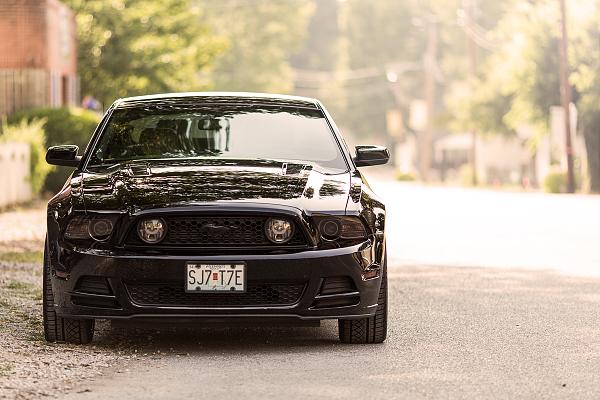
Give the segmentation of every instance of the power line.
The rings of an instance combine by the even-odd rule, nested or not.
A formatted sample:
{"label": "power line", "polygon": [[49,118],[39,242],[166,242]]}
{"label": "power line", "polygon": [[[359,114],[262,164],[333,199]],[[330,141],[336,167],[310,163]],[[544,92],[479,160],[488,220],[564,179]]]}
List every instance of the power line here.
{"label": "power line", "polygon": [[292,69],[295,81],[308,83],[313,82],[317,83],[334,82],[339,82],[370,79],[372,78],[385,77],[388,71],[392,71],[399,75],[408,72],[417,71],[422,69],[421,63],[409,62],[396,62],[387,64],[382,67],[368,67],[351,70],[329,71],[324,71],[300,69],[296,68]]}

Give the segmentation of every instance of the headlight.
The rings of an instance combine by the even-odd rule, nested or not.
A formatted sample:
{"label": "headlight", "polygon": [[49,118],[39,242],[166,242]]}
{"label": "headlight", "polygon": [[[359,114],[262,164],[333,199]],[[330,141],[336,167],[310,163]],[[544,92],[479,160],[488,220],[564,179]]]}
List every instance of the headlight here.
{"label": "headlight", "polygon": [[70,220],[65,231],[65,238],[73,240],[84,240],[93,239],[97,241],[104,241],[110,238],[112,233],[114,224],[113,221],[114,218],[106,217],[97,217],[77,216]]}
{"label": "headlight", "polygon": [[65,233],[65,238],[70,239],[81,239],[90,239],[89,228],[90,219],[86,217],[75,217],[70,220],[67,226]]}
{"label": "headlight", "polygon": [[165,237],[166,233],[166,224],[164,220],[160,218],[153,218],[151,219],[147,219],[141,220],[138,224],[138,234],[141,240],[145,242],[150,244],[154,244],[159,242]]}
{"label": "headlight", "polygon": [[291,239],[294,230],[293,225],[290,221],[284,219],[274,218],[270,218],[266,221],[265,228],[265,232],[268,239],[272,242],[278,244],[282,244],[287,242]]}
{"label": "headlight", "polygon": [[113,225],[111,220],[105,219],[95,219],[91,221],[88,228],[90,236],[96,240],[103,241],[108,239],[113,229]]}
{"label": "headlight", "polygon": [[365,239],[367,236],[365,226],[359,218],[355,217],[317,217],[318,227],[319,232],[322,238],[328,241],[331,241],[339,239]]}
{"label": "headlight", "polygon": [[341,223],[337,220],[333,219],[324,219],[319,225],[319,229],[323,238],[329,240],[333,240],[337,239],[340,235],[342,231],[342,227]]}
{"label": "headlight", "polygon": [[343,239],[361,239],[367,237],[365,226],[362,221],[358,218],[354,217],[344,217],[341,219],[342,229],[340,237]]}

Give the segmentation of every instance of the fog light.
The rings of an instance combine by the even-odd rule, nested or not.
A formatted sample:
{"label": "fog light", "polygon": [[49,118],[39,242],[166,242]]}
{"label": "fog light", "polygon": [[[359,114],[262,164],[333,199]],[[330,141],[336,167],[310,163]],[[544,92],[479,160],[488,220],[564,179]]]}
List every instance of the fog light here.
{"label": "fog light", "polygon": [[164,220],[160,218],[154,218],[152,219],[147,219],[141,220],[138,224],[138,234],[141,240],[145,242],[150,244],[154,244],[159,242],[165,237],[166,233],[166,224]]}
{"label": "fog light", "polygon": [[291,238],[293,234],[293,226],[291,222],[287,220],[283,219],[273,218],[269,218],[266,222],[265,228],[265,232],[268,239],[272,242],[278,244],[282,244],[288,242]]}

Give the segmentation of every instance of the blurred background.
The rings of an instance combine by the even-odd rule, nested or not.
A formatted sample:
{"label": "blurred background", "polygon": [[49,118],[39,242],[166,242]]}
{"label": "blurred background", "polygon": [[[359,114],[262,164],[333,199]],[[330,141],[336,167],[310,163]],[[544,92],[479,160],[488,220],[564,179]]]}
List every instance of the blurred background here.
{"label": "blurred background", "polygon": [[[76,143],[83,151],[103,112],[119,97],[177,91],[257,91],[312,96],[324,101],[349,143],[388,145],[393,157],[389,166],[362,169],[387,206],[386,229],[390,283],[390,337],[386,346],[350,353],[332,343],[337,328],[330,323],[313,335],[304,331],[279,336],[267,330],[253,336],[234,332],[232,342],[220,342],[207,334],[198,342],[167,335],[157,353],[171,353],[178,340],[184,344],[183,354],[210,355],[218,371],[240,371],[252,360],[252,387],[259,396],[276,386],[289,397],[293,390],[306,390],[300,398],[331,393],[349,398],[356,395],[372,396],[387,387],[396,398],[409,381],[408,398],[460,397],[553,398],[598,398],[600,267],[600,167],[600,0],[0,0],[0,326],[0,399],[4,390],[26,390],[34,399],[53,392],[57,376],[67,382],[118,357],[110,334],[102,333],[92,359],[84,348],[65,359],[60,347],[41,347],[42,252],[46,229],[45,201],[62,188],[71,170],[47,166],[44,159],[47,146]],[[149,375],[136,383],[107,386],[141,388],[140,382],[180,381],[185,374],[178,371]],[[138,341],[144,347],[153,341],[143,334]],[[135,371],[147,371],[147,358]],[[266,358],[248,357],[248,349]],[[354,387],[345,384],[351,375]]]}
{"label": "blurred background", "polygon": [[388,145],[393,155],[391,174],[397,179],[457,185],[505,187],[554,192],[600,192],[600,0],[275,0],[38,0],[0,0],[0,106],[3,171],[21,171],[12,158],[30,165],[30,170],[2,175],[2,180],[11,179],[10,190],[0,197],[0,206],[18,202],[45,191],[57,192],[69,171],[51,169],[43,163],[43,148],[54,144],[75,143],[84,148],[103,110],[119,97],[160,92],[213,90],[287,93],[320,98],[328,108],[351,144],[368,143]]}

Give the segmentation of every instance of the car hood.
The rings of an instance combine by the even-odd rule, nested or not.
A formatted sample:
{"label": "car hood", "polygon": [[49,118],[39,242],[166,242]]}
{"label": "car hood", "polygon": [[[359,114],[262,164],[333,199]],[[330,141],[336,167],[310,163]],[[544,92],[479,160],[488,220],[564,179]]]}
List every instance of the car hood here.
{"label": "car hood", "polygon": [[91,171],[83,173],[80,185],[85,208],[89,211],[120,210],[131,213],[154,208],[176,207],[222,203],[249,203],[275,204],[294,207],[308,213],[333,212],[344,212],[348,198],[350,179],[349,172],[332,174],[308,164],[267,161],[238,162],[213,160],[209,162],[198,163],[181,161],[173,162],[136,163],[116,166],[100,172]]}

